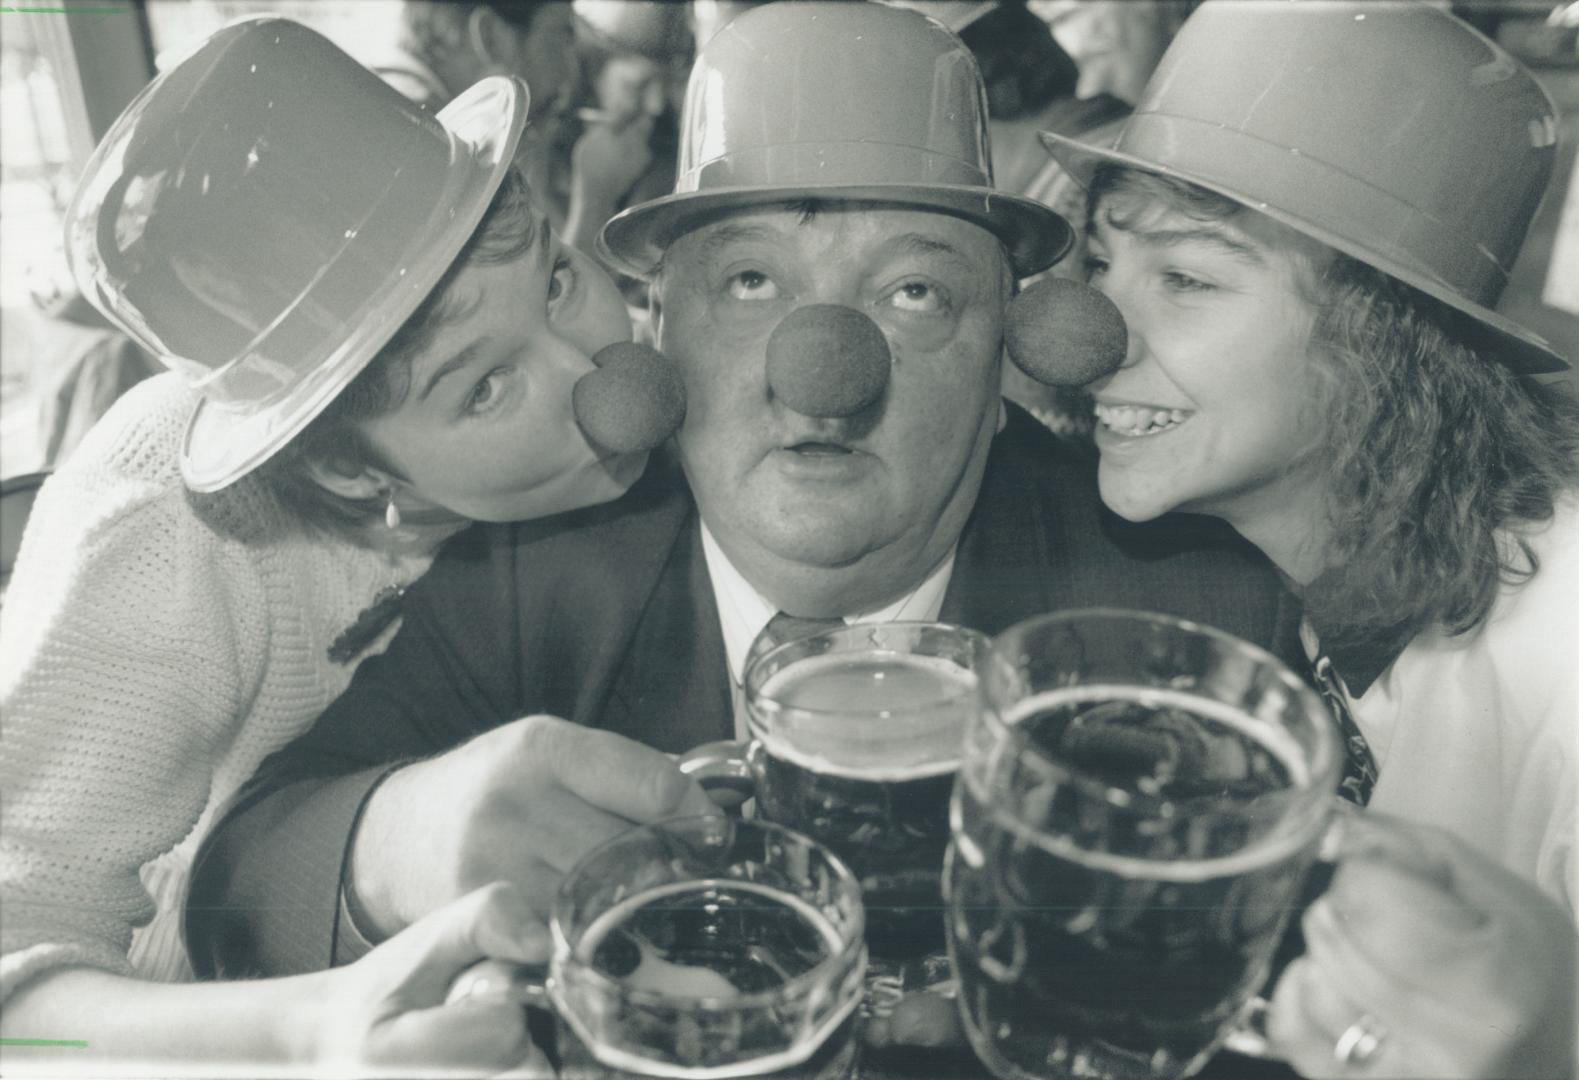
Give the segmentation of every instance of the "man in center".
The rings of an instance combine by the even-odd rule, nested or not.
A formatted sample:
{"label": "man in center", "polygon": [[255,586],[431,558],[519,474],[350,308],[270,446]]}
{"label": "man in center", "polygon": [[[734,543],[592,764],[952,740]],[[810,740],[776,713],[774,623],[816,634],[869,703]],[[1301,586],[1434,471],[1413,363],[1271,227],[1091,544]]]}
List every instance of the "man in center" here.
{"label": "man in center", "polygon": [[[752,640],[778,615],[862,621],[945,619],[992,634],[1041,611],[1100,605],[1170,611],[1269,645],[1289,625],[1267,564],[1228,530],[1193,518],[1128,525],[1100,508],[1093,462],[999,398],[1003,316],[1016,280],[1047,268],[1069,246],[1069,225],[1041,204],[992,191],[981,80],[968,51],[948,30],[913,12],[878,4],[792,3],[754,8],[713,37],[699,58],[686,99],[677,193],[627,210],[603,231],[604,254],[623,270],[651,279],[657,342],[683,371],[689,407],[675,446],[621,502],[540,523],[479,527],[455,541],[406,600],[402,632],[301,741],[269,761],[206,847],[193,883],[187,926],[196,964],[211,971],[296,972],[347,960],[359,936],[378,941],[476,882],[513,878],[545,909],[560,876],[589,848],[627,825],[706,804],[668,756],[734,734],[738,689]],[[861,353],[842,336],[875,323],[888,357],[862,392],[828,358]],[[821,305],[804,336],[775,330],[811,305]]]}

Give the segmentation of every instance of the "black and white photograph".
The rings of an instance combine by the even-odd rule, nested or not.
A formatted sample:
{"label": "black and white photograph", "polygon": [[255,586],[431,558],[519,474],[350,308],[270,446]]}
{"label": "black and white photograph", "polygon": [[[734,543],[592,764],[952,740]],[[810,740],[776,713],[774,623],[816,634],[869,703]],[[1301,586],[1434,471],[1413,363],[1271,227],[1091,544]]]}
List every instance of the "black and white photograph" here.
{"label": "black and white photograph", "polygon": [[28,0],[0,4],[0,1077],[10,1080],[413,1078],[552,1080],[1575,1080],[1579,1057],[1579,0]]}

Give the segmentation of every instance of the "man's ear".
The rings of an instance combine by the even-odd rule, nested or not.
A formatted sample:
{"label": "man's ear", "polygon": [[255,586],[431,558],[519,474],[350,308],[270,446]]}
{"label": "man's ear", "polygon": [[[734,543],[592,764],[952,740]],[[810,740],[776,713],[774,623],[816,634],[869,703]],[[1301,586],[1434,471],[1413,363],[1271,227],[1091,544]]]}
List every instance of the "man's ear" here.
{"label": "man's ear", "polygon": [[514,55],[514,29],[484,3],[478,3],[470,10],[467,21],[467,41],[473,51],[488,68],[512,68],[511,61]]}
{"label": "man's ear", "polygon": [[343,460],[314,459],[305,463],[310,475],[318,485],[333,494],[347,500],[362,501],[377,498],[388,498],[390,493],[397,486],[392,476],[385,471],[369,465],[356,470]]}

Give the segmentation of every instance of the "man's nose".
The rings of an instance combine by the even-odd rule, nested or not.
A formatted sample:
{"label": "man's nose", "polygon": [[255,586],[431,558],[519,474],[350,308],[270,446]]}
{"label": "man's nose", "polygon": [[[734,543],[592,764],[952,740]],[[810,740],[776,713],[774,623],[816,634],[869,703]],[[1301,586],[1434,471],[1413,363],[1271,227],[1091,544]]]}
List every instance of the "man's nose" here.
{"label": "man's nose", "polygon": [[792,311],[773,330],[766,345],[766,372],[768,384],[775,398],[794,411],[813,418],[842,418],[854,415],[879,400],[888,385],[892,356],[882,329],[864,313],[840,304],[807,304]]}

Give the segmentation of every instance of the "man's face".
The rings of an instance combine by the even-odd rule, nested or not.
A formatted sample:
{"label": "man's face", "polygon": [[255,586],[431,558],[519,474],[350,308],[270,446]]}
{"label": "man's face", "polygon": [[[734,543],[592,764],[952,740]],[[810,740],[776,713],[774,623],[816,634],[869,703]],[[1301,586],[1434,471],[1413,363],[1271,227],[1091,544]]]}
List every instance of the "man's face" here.
{"label": "man's face", "polygon": [[1303,286],[1324,256],[1317,244],[1259,214],[1245,212],[1225,221],[1201,221],[1137,194],[1105,197],[1094,213],[1088,258],[1091,283],[1113,299],[1128,324],[1130,346],[1125,366],[1090,388],[1097,401],[1101,496],[1112,509],[1130,520],[1146,520],[1176,508],[1224,517],[1256,540],[1283,521],[1298,523],[1316,495],[1317,390],[1308,345],[1315,312]]}
{"label": "man's face", "polygon": [[[820,202],[812,215],[786,206],[744,211],[698,229],[669,246],[659,284],[659,345],[682,368],[689,403],[678,445],[703,518],[731,560],[754,582],[781,580],[784,566],[809,571],[813,592],[837,581],[844,611],[900,596],[949,552],[975,502],[981,471],[998,419],[1001,322],[1010,282],[999,242],[982,228],[939,213]],[[843,304],[869,316],[883,330],[892,353],[890,385],[878,401],[850,418],[821,420],[794,412],[775,397],[765,375],[765,346],[772,331],[789,312],[811,303]],[[768,596],[783,607],[804,614],[805,597]]]}

